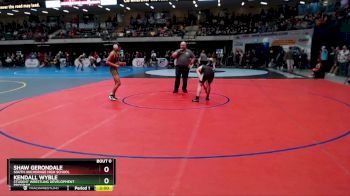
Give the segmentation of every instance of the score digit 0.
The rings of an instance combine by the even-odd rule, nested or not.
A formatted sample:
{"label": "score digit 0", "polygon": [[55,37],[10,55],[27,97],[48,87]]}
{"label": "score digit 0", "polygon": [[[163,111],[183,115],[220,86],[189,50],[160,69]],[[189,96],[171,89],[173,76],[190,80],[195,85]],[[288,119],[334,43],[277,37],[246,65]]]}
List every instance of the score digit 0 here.
{"label": "score digit 0", "polygon": [[107,166],[104,167],[104,172],[107,173],[109,172],[109,167]]}
{"label": "score digit 0", "polygon": [[108,184],[109,183],[109,179],[107,178],[105,178],[104,181],[105,184]]}

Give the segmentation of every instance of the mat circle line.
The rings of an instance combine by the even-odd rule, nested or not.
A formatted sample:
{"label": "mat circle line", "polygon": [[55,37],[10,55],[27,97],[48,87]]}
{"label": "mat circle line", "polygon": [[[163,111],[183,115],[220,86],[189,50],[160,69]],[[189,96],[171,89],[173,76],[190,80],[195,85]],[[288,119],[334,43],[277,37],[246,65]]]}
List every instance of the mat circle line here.
{"label": "mat circle line", "polygon": [[19,81],[4,80],[0,80],[0,83],[12,83],[21,84],[21,86],[13,89],[2,91],[0,91],[0,95],[1,94],[7,93],[19,90],[26,87],[27,84],[25,82]]}
{"label": "mat circle line", "polygon": [[0,130],[0,135],[16,142],[40,148],[52,150],[59,152],[74,154],[91,156],[94,157],[103,157],[125,159],[152,159],[165,160],[188,159],[214,159],[231,158],[246,157],[262,155],[272,154],[305,149],[306,149],[322,145],[336,141],[344,138],[350,135],[350,130],[338,136],[334,137],[330,139],[315,143],[298,146],[294,147],[265,151],[246,153],[236,154],[218,155],[196,156],[149,156],[127,155],[120,155],[106,154],[94,153],[79,151],[70,150],[57,148],[40,144],[35,143],[18,138],[8,134]]}
{"label": "mat circle line", "polygon": [[127,96],[122,99],[122,103],[124,103],[124,104],[132,107],[144,109],[161,110],[179,111],[180,110],[196,110],[205,109],[216,108],[228,104],[231,100],[230,98],[224,95],[213,93],[210,94],[214,95],[219,96],[224,98],[226,100],[223,102],[212,106],[204,107],[198,107],[180,108],[167,108],[155,107],[141,106],[134,104],[129,103],[127,100],[132,97],[153,93],[172,93],[169,91],[158,91],[156,92],[147,92],[139,93]]}

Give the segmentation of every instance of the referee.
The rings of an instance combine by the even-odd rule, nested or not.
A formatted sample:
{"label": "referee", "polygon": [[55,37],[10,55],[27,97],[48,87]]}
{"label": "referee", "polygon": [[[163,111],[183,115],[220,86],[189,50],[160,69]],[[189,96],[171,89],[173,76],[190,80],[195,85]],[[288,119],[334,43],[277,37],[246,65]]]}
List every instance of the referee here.
{"label": "referee", "polygon": [[176,77],[173,94],[174,93],[178,93],[178,90],[180,85],[181,75],[183,79],[183,81],[182,91],[187,94],[187,82],[190,69],[190,68],[193,64],[195,59],[195,57],[192,51],[188,49],[187,48],[187,43],[185,42],[181,42],[180,47],[180,49],[176,50],[172,55],[171,57],[175,59],[176,73]]}

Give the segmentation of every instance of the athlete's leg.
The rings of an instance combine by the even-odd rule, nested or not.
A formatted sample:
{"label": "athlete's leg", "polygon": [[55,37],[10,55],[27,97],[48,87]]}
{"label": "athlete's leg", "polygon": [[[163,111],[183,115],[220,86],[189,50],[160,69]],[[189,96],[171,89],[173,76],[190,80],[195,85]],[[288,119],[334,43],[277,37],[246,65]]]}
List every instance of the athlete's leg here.
{"label": "athlete's leg", "polygon": [[113,76],[115,84],[112,90],[112,94],[115,95],[116,93],[116,92],[121,85],[121,83],[120,79],[119,74],[117,74]]}
{"label": "athlete's leg", "polygon": [[211,83],[207,82],[206,85],[206,94],[207,92],[206,100],[209,100],[211,89]]}
{"label": "athlete's leg", "polygon": [[199,81],[198,84],[196,93],[196,97],[191,101],[195,102],[199,102],[199,98],[202,90],[203,85],[201,81]]}
{"label": "athlete's leg", "polygon": [[111,92],[109,96],[109,98],[111,101],[115,101],[117,100],[115,96],[116,93],[118,89],[121,85],[121,83],[118,71],[116,68],[110,68],[110,71],[112,75],[114,81],[114,85]]}

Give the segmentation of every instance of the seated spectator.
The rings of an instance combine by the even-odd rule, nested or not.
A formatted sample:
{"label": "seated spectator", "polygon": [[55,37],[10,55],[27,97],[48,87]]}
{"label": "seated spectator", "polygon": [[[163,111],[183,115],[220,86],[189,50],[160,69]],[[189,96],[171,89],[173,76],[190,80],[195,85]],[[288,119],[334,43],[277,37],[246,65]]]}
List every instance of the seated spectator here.
{"label": "seated spectator", "polygon": [[313,73],[313,78],[318,79],[323,79],[325,76],[325,70],[323,64],[322,66],[322,61],[319,59],[317,64],[316,64],[315,68],[312,69]]}

